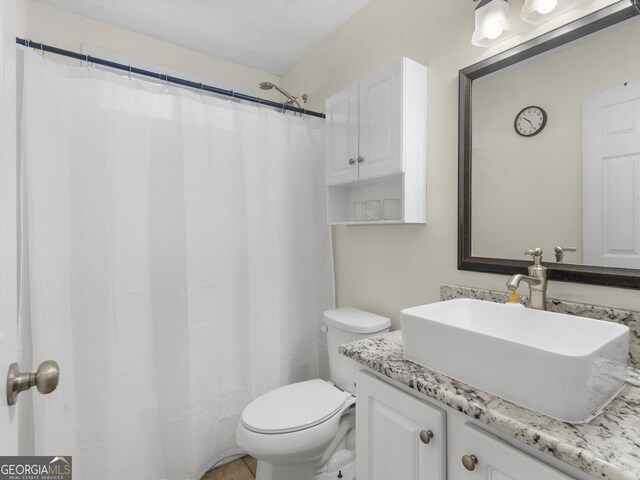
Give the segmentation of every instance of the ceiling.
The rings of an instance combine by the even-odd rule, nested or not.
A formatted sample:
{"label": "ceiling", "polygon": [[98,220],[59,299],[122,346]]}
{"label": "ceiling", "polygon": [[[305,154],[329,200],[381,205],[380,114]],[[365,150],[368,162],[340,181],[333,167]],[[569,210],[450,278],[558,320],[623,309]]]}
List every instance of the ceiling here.
{"label": "ceiling", "polygon": [[36,0],[42,3],[186,47],[278,75],[284,73],[311,49],[345,22],[370,0],[102,0]]}

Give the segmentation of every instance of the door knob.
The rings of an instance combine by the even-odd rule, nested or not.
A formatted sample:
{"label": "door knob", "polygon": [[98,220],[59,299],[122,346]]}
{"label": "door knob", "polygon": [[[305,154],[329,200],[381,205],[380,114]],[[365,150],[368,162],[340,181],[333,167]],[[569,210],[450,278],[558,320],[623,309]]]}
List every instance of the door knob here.
{"label": "door knob", "polygon": [[434,436],[433,432],[430,430],[424,431],[426,430],[422,430],[419,434],[420,440],[425,444],[429,444],[431,440]]}
{"label": "door knob", "polygon": [[360,163],[364,162],[365,158],[362,156],[358,156],[357,158],[357,162]]}
{"label": "door knob", "polygon": [[350,158],[348,163],[350,164],[348,165],[354,165],[356,163],[355,159],[351,158]]}
{"label": "door knob", "polygon": [[59,382],[60,371],[59,366],[54,360],[48,360],[41,363],[36,372],[32,373],[24,373],[20,372],[18,363],[14,363],[10,365],[7,377],[7,402],[9,406],[14,405],[17,401],[17,397],[20,392],[28,390],[35,385],[41,394],[49,394],[55,390]]}
{"label": "door knob", "polygon": [[474,455],[464,455],[462,458],[462,462],[464,467],[469,471],[474,471],[476,466],[478,463],[478,458]]}

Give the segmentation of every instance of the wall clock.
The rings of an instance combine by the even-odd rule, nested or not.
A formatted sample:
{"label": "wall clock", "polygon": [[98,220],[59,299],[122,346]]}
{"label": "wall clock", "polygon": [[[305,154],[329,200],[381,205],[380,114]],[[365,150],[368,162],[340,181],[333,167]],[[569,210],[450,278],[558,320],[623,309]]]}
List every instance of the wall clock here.
{"label": "wall clock", "polygon": [[514,122],[514,128],[519,135],[526,137],[531,137],[537,135],[545,128],[547,121],[547,114],[545,110],[538,106],[528,106],[521,110],[517,115]]}

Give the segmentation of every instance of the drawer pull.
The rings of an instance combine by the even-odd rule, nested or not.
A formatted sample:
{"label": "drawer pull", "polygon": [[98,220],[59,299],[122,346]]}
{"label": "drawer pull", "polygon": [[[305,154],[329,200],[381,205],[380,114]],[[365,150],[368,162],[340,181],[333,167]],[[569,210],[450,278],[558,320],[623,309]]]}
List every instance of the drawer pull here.
{"label": "drawer pull", "polygon": [[420,440],[425,444],[429,444],[431,440],[434,436],[433,432],[430,430],[424,431],[426,430],[422,430],[419,434]]}
{"label": "drawer pull", "polygon": [[478,458],[474,455],[464,455],[462,458],[462,463],[465,468],[469,471],[474,471],[476,466],[478,462]]}

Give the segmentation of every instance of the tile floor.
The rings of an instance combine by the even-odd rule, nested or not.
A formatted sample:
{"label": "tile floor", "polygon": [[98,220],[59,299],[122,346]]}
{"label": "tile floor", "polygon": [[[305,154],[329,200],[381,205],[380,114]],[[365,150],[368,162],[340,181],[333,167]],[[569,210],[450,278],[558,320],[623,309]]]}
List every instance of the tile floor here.
{"label": "tile floor", "polygon": [[257,462],[255,458],[248,456],[246,456],[235,461],[218,468],[207,473],[201,480],[255,480],[256,466]]}

